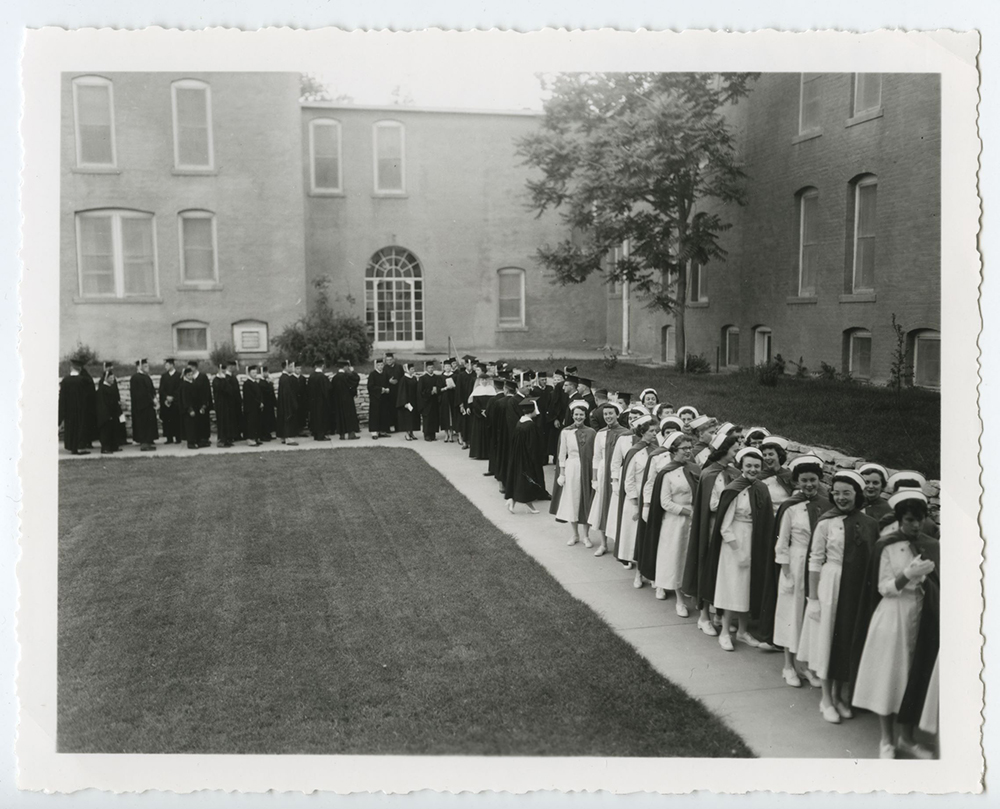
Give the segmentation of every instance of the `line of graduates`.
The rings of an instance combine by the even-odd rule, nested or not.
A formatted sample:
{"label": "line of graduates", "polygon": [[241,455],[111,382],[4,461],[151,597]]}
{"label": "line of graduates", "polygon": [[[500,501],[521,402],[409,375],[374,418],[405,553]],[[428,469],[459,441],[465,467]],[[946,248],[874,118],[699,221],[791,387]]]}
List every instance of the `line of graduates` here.
{"label": "line of graduates", "polygon": [[[217,446],[225,448],[245,439],[252,447],[277,438],[284,444],[297,445],[296,438],[312,435],[315,440],[330,440],[330,433],[339,433],[341,439],[358,439],[360,430],[355,402],[360,379],[348,360],[339,360],[337,373],[327,377],[322,362],[314,364],[314,370],[306,377],[297,361],[283,361],[277,389],[266,365],[248,365],[246,379],[239,381],[234,363],[222,362],[211,378],[200,370],[198,361],[190,361],[179,370],[175,358],[166,358],[158,389],[150,376],[148,359],[136,360],[136,369],[129,379],[133,439],[143,451],[155,451],[161,430],[166,444],[185,444],[190,450],[211,446],[211,413],[215,413]],[[73,361],[69,374],[60,381],[58,416],[65,448],[73,455],[89,455],[94,441],[99,439],[102,454],[117,452],[128,442],[118,383],[110,363],[105,363],[101,377],[95,382],[83,362]]]}
{"label": "line of graduates", "polygon": [[[474,459],[488,462],[484,475],[494,476],[511,512],[519,502],[536,514],[535,501],[550,500],[549,513],[572,529],[567,544],[596,548],[594,556],[610,555],[634,571],[633,586],[651,584],[657,600],[673,595],[678,616],[697,615],[694,626],[729,653],[739,644],[766,652],[781,652],[781,677],[790,688],[806,682],[820,689],[819,711],[823,720],[837,725],[862,708],[880,716],[880,757],[932,758],[932,750],[916,741],[915,728],[933,736],[937,729],[939,598],[939,499],[926,496],[927,480],[914,470],[891,474],[876,462],[828,473],[821,458],[807,453],[789,459],[789,441],[762,428],[721,423],[689,405],[675,409],[647,388],[632,405],[630,393],[609,393],[564,367],[551,373],[519,372],[502,363],[479,363],[467,356],[465,372],[473,387],[461,387],[465,418],[459,421],[460,440]],[[543,466],[551,459],[557,466],[551,498],[546,490]],[[434,380],[438,369],[432,368],[419,379]]]}

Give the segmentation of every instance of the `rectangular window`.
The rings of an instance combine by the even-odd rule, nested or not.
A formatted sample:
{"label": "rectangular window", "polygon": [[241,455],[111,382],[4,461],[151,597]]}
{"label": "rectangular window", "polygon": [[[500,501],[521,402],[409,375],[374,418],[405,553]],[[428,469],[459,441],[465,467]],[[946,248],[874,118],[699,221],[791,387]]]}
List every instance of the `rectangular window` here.
{"label": "rectangular window", "polygon": [[233,324],[233,344],[237,351],[243,353],[262,353],[267,351],[268,341],[267,324],[259,321],[250,321]]}
{"label": "rectangular window", "polygon": [[216,284],[218,279],[215,244],[215,233],[214,218],[210,213],[196,212],[185,212],[180,216],[181,258],[181,274],[182,284]]}
{"label": "rectangular window", "polygon": [[731,327],[726,332],[726,338],[725,365],[733,367],[739,365],[739,329]]}
{"label": "rectangular window", "polygon": [[114,167],[116,163],[114,138],[113,87],[109,81],[95,77],[83,77],[74,80],[73,85],[76,131],[77,165],[81,167]]}
{"label": "rectangular window", "polygon": [[800,245],[799,268],[799,285],[798,296],[803,297],[811,297],[816,295],[816,285],[819,256],[818,223],[818,193],[813,191],[804,193],[800,199]]}
{"label": "rectangular window", "polygon": [[857,185],[855,193],[855,238],[853,291],[873,291],[875,278],[876,218],[877,185],[873,182],[862,182]]}
{"label": "rectangular window", "polygon": [[499,326],[522,327],[524,323],[524,272],[518,269],[513,270],[502,270],[499,274]]}
{"label": "rectangular window", "polygon": [[174,134],[175,168],[211,169],[213,164],[210,89],[204,82],[189,80],[176,82],[172,85]]}
{"label": "rectangular window", "polygon": [[914,342],[914,385],[931,388],[940,388],[940,335],[919,335]]}
{"label": "rectangular window", "polygon": [[703,290],[703,266],[697,261],[692,259],[689,263],[688,268],[688,299],[691,303],[707,301],[707,296]]}
{"label": "rectangular window", "polygon": [[820,128],[820,74],[814,73],[802,73],[800,85],[800,110],[799,133],[803,134]]}
{"label": "rectangular window", "polygon": [[80,294],[84,297],[124,298],[129,297],[151,297],[157,294],[155,239],[152,215],[130,211],[97,211],[77,214],[77,235]]}
{"label": "rectangular window", "polygon": [[850,372],[852,376],[862,379],[870,379],[871,367],[871,335],[867,332],[856,332],[851,335],[850,350]]}
{"label": "rectangular window", "polygon": [[338,121],[320,119],[310,122],[311,173],[312,188],[313,192],[341,192],[341,130]]}
{"label": "rectangular window", "polygon": [[383,122],[375,125],[374,129],[375,145],[375,193],[404,193],[404,133],[402,125],[394,122]]}
{"label": "rectangular window", "polygon": [[855,78],[854,109],[854,115],[875,110],[881,106],[881,83],[882,75],[878,73],[856,73]]}
{"label": "rectangular window", "polygon": [[772,354],[772,334],[769,329],[759,328],[755,332],[755,364],[762,364],[770,361]]}
{"label": "rectangular window", "polygon": [[208,330],[206,326],[192,324],[175,327],[175,337],[176,349],[178,353],[200,353],[208,351]]}

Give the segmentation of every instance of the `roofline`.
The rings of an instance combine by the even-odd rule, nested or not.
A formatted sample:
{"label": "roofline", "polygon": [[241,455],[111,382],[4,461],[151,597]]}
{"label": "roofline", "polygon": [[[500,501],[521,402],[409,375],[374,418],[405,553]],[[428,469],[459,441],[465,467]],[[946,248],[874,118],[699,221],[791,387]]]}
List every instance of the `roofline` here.
{"label": "roofline", "polygon": [[364,105],[346,104],[335,102],[313,101],[300,101],[300,108],[305,109],[319,109],[332,110],[385,112],[394,113],[426,113],[449,114],[493,115],[504,116],[537,117],[545,116],[543,111],[527,110],[500,110],[457,108],[418,107],[395,105]]}

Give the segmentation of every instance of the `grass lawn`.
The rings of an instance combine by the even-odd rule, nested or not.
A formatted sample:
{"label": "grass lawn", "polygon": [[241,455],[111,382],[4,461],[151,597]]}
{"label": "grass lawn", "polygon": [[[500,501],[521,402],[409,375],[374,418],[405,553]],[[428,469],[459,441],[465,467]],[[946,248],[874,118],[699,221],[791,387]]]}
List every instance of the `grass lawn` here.
{"label": "grass lawn", "polygon": [[744,742],[701,704],[663,677],[484,516],[415,453],[404,449],[379,448],[198,458],[167,458],[60,464],[59,533],[58,750],[63,753],[295,753],[643,756],[750,756]]}
{"label": "grass lawn", "polygon": [[681,375],[666,367],[651,368],[620,362],[611,370],[603,362],[553,359],[545,362],[508,360],[522,367],[549,369],[570,365],[578,366],[578,374],[595,380],[595,386],[630,391],[636,396],[644,387],[655,387],[663,398],[676,406],[692,404],[699,410],[745,426],[762,425],[772,432],[806,444],[833,448],[896,468],[913,468],[934,479],[940,475],[940,394],[917,388],[905,389],[899,397],[887,388],[870,385],[788,377],[780,379],[776,388],[759,385],[751,373]]}

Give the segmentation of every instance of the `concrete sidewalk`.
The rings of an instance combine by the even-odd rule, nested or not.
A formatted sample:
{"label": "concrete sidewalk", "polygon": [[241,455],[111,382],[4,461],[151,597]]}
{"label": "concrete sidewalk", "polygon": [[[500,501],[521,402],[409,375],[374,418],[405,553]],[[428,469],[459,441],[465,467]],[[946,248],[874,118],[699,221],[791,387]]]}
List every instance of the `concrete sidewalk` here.
{"label": "concrete sidewalk", "polygon": [[[315,451],[367,447],[407,448],[417,452],[501,530],[514,536],[522,549],[536,559],[572,595],[587,604],[661,673],[699,699],[744,738],[757,755],[767,757],[877,758],[879,733],[877,717],[863,712],[837,726],[824,722],[819,713],[820,689],[787,687],[781,678],[782,654],[764,653],[738,643],[734,652],[723,652],[716,639],[705,635],[696,628],[696,613],[685,619],[675,614],[674,600],[657,601],[649,585],[637,590],[632,585],[633,575],[609,554],[597,559],[581,544],[568,548],[569,526],[556,523],[547,512],[548,503],[535,504],[541,513],[533,516],[520,505],[515,515],[508,512],[494,478],[483,476],[487,463],[470,460],[467,453],[453,443],[416,441],[406,442],[401,435],[374,441],[366,434],[358,441],[319,441],[300,437],[298,447],[287,447],[274,440],[255,449],[242,444],[229,449],[208,448],[195,451],[176,445],[158,445],[158,451],[141,453],[134,444],[113,455],[72,456],[60,450],[60,459],[112,463],[126,456],[147,458],[310,450]],[[546,476],[550,493],[555,467],[547,466]]]}

